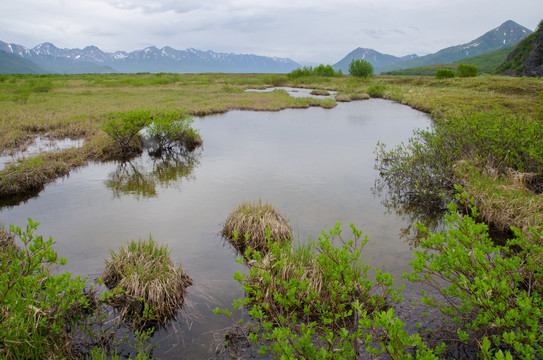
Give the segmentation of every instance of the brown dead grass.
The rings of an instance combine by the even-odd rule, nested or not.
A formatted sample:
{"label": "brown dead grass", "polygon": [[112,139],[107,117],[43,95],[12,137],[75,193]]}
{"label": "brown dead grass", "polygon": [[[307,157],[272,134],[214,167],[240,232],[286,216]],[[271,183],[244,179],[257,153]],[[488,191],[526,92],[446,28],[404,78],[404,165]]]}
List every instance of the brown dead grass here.
{"label": "brown dead grass", "polygon": [[455,176],[462,184],[464,189],[473,199],[482,219],[486,222],[492,224],[502,231],[508,231],[513,227],[519,228],[524,234],[530,234],[530,228],[541,229],[543,225],[543,195],[534,192],[533,188],[541,188],[541,175],[533,173],[521,173],[510,170],[504,174],[499,172],[491,166],[475,165],[468,161],[460,161],[455,166]]}
{"label": "brown dead grass", "polygon": [[[126,248],[121,247],[117,253],[113,252],[110,260],[106,260],[106,265],[102,278],[106,286],[110,289],[123,290],[110,299],[110,304],[120,310],[122,316],[145,326],[156,322],[162,324],[175,317],[183,303],[186,288],[192,284],[192,279],[182,271],[181,267],[175,267],[169,256],[169,251],[166,246],[160,246],[150,238],[149,241],[130,242]],[[144,313],[146,304],[155,313],[150,316]]]}
{"label": "brown dead grass", "polygon": [[266,234],[269,228],[270,234],[270,240],[277,242],[288,242],[291,238],[291,230],[288,219],[282,215],[269,204],[259,201],[252,204],[244,202],[233,210],[228,217],[221,233],[222,236],[230,241],[230,242],[240,253],[244,253],[249,245],[253,250],[264,251],[267,249],[267,238]]}

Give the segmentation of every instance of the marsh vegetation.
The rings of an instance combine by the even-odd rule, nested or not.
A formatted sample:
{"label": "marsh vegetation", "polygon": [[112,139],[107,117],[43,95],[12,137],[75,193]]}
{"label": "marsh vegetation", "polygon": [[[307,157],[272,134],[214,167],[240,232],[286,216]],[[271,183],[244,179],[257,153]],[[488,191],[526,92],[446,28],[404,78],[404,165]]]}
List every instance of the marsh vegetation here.
{"label": "marsh vegetation", "polygon": [[[247,266],[227,265],[211,275],[221,279],[226,270],[235,270],[244,292],[233,306],[252,327],[242,335],[274,356],[315,356],[320,353],[343,358],[384,352],[397,359],[418,354],[419,358],[454,357],[456,349],[485,358],[533,358],[541,355],[541,209],[543,82],[536,79],[485,76],[447,79],[401,76],[375,76],[370,79],[336,76],[235,75],[214,74],[188,75],[162,74],[135,75],[3,76],[0,82],[1,133],[0,148],[4,153],[25,149],[35,137],[85,139],[81,147],[24,157],[0,171],[0,197],[10,200],[17,194],[37,192],[60,176],[67,184],[90,175],[82,165],[105,166],[104,192],[93,187],[93,199],[113,199],[115,206],[110,210],[86,200],[87,211],[77,214],[92,225],[97,216],[118,224],[126,220],[140,237],[147,235],[151,224],[179,223],[180,218],[216,234],[205,222],[220,223],[241,194],[259,198],[265,186],[244,182],[235,193],[232,179],[199,169],[200,164],[218,162],[229,146],[237,157],[244,158],[247,151],[259,154],[303,151],[303,146],[284,147],[289,133],[268,128],[269,121],[250,113],[251,120],[220,125],[221,117],[184,122],[197,116],[223,113],[230,110],[275,110],[311,107],[311,121],[299,121],[305,130],[296,134],[299,144],[309,144],[312,137],[323,150],[301,160],[277,164],[272,156],[241,169],[231,163],[232,171],[256,183],[259,176],[275,179],[274,173],[292,173],[306,159],[319,158],[317,169],[298,189],[289,189],[291,181],[279,182],[267,197],[285,209],[294,223],[306,218],[319,223],[306,228],[315,233],[314,227],[330,227],[337,217],[360,212],[361,203],[371,211],[362,217],[352,216],[342,221],[386,222],[372,232],[368,244],[356,227],[352,227],[353,239],[343,242],[340,229],[334,227],[317,241],[272,242],[266,255],[259,244],[246,254]],[[36,225],[32,221],[26,231],[14,229],[17,244],[26,251],[15,250],[8,235],[2,235],[3,250],[2,311],[3,336],[11,336],[0,351],[13,357],[73,356],[69,330],[81,314],[70,310],[73,303],[90,310],[81,279],[48,271],[48,266],[64,262],[51,251],[52,242],[33,236]],[[390,225],[368,197],[356,197],[370,170],[355,168],[363,153],[358,143],[382,141],[376,151],[379,180],[400,219],[408,208],[430,206],[442,216],[437,229],[421,226],[408,249],[411,268],[388,276],[379,264],[393,250],[374,251],[371,241],[386,242],[385,238],[399,237],[397,228]],[[390,147],[385,137],[362,139],[340,121],[322,122],[318,114],[336,106],[339,114],[346,104],[335,103],[370,97],[388,99],[422,110],[434,119],[433,127],[403,134],[403,144]],[[443,302],[431,295],[419,297],[423,306],[436,309],[453,321],[432,330],[421,320],[421,334],[407,331],[406,326],[397,316],[398,284],[404,281],[424,283],[444,295]],[[335,99],[292,98],[282,90],[265,93],[242,91],[275,86],[298,86],[324,91],[338,91]],[[189,263],[194,284],[185,291],[188,297],[208,265],[184,257],[179,235],[167,237],[175,257]],[[133,114],[146,119],[126,138],[111,136],[115,119],[125,119]],[[139,130],[162,117],[166,128],[157,120],[151,132],[159,137],[143,156],[151,161],[141,168],[135,155],[145,150]],[[201,213],[187,208],[177,194],[212,199]],[[215,255],[219,251],[201,243],[202,233],[178,225],[171,233],[182,234]],[[510,232],[504,244],[495,245],[481,220]],[[32,202],[37,208],[68,209],[62,214],[80,227],[87,225],[66,214],[74,209],[66,199],[58,206],[40,203],[44,198]],[[26,218],[31,206],[23,204],[1,210],[15,218]],[[154,314],[149,309],[161,307],[162,300],[147,308],[140,301],[131,317]],[[224,186],[209,195],[205,176],[221,178]],[[253,141],[239,129],[260,126],[265,133]],[[92,238],[110,239],[103,222],[93,228]],[[240,239],[252,238],[253,225],[236,230]],[[227,250],[213,259],[223,265],[232,259]],[[228,136],[228,147],[214,149],[213,141]],[[217,311],[239,321],[223,302]],[[108,230],[124,242],[130,231]],[[341,202],[323,216],[319,211],[335,200]],[[196,171],[205,191],[189,181]],[[354,169],[342,170],[334,165],[345,160]],[[212,142],[203,152],[194,151],[202,141]],[[59,248],[77,254],[66,239]],[[290,208],[294,194],[298,195],[301,208]],[[344,181],[360,183],[357,189],[348,186],[343,194]],[[85,239],[85,231],[77,230],[70,237]],[[306,186],[316,183],[318,191],[304,193]],[[130,295],[138,299],[147,297],[148,290]],[[99,247],[110,250],[114,245],[106,240]],[[32,347],[20,346],[20,340],[39,344]],[[315,131],[321,121],[327,137]],[[185,123],[169,137],[167,129]],[[411,227],[413,218],[408,215],[402,226]],[[30,305],[14,300],[21,293]],[[128,246],[153,247],[149,241]],[[299,126],[291,118],[280,125]],[[159,319],[175,318],[176,309]],[[261,147],[264,138],[271,139],[270,147]],[[367,119],[350,120],[359,127]],[[161,195],[172,202],[154,202]],[[223,204],[214,196],[226,193]],[[193,135],[201,135],[200,140],[185,141]],[[206,152],[216,155],[203,161]],[[195,259],[201,258],[198,251],[191,252]],[[340,155],[326,163],[332,153]],[[183,189],[175,186],[186,179]],[[53,326],[58,332],[44,332]],[[449,215],[443,220],[444,207]],[[274,230],[265,239],[267,245]]]}

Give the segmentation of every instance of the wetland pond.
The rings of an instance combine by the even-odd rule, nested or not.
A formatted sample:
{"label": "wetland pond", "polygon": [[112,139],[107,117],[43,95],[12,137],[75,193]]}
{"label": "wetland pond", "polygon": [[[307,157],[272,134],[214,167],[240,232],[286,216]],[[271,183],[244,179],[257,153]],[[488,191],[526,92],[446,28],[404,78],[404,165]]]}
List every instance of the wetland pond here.
{"label": "wetland pond", "polygon": [[335,108],[290,109],[274,112],[237,111],[195,119],[193,126],[200,130],[205,145],[188,157],[154,160],[146,154],[123,164],[117,162],[93,163],[72,171],[70,175],[46,186],[39,195],[15,206],[0,207],[0,223],[25,226],[29,217],[41,223],[37,233],[55,239],[58,255],[68,258],[68,264],[62,269],[92,279],[100,276],[111,250],[116,250],[130,240],[147,239],[150,235],[160,244],[168,244],[173,262],[180,264],[195,283],[187,289],[184,307],[176,322],[156,332],[151,341],[158,344],[152,355],[160,359],[206,359],[214,354],[214,337],[232,324],[227,318],[211,313],[214,308],[232,308],[232,300],[243,295],[240,285],[232,278],[236,271],[246,271],[245,267],[235,261],[236,252],[218,235],[230,211],[241,202],[267,201],[289,219],[295,235],[301,240],[314,239],[340,221],[345,238],[349,238],[351,222],[370,237],[364,251],[367,264],[391,273],[397,284],[404,283],[401,274],[410,270],[408,263],[413,257],[411,246],[401,235],[411,224],[410,217],[389,209],[374,188],[378,174],[374,167],[374,151],[378,140],[390,146],[408,140],[414,129],[430,127],[430,119],[426,114],[396,103],[379,99],[337,104]]}

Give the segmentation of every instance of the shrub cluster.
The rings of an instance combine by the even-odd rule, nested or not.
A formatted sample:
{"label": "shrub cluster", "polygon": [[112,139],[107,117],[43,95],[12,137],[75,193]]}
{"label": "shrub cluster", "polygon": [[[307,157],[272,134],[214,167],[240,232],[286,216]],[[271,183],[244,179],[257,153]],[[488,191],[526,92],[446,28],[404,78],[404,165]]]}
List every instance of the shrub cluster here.
{"label": "shrub cluster", "polygon": [[437,79],[441,79],[454,78],[456,75],[455,71],[451,69],[438,69],[435,74],[435,78]]}
{"label": "shrub cluster", "polygon": [[367,90],[367,93],[370,97],[375,98],[383,98],[385,93],[386,87],[385,85],[379,83],[375,83],[375,84],[370,85]]}
{"label": "shrub cluster", "polygon": [[[450,213],[446,217],[446,230],[433,233],[421,225],[420,250],[415,251],[415,259],[409,263],[414,271],[403,275],[410,281],[422,283],[437,290],[434,295],[421,294],[421,305],[437,309],[450,321],[435,330],[426,329],[425,340],[417,333],[411,334],[405,330],[405,323],[395,314],[394,307],[400,298],[400,292],[392,286],[392,278],[376,269],[375,281],[370,280],[368,274],[370,267],[364,265],[360,250],[367,241],[367,236],[360,244],[361,232],[352,225],[353,240],[342,241],[339,224],[328,233],[324,232],[318,241],[296,247],[270,242],[270,250],[264,257],[257,252],[247,252],[249,274],[236,273],[235,277],[243,286],[245,297],[234,301],[234,310],[246,305],[253,321],[243,326],[246,337],[260,346],[260,355],[268,353],[277,358],[355,359],[364,351],[375,356],[386,353],[391,359],[433,359],[454,357],[459,348],[466,353],[486,359],[538,359],[543,352],[543,296],[542,233],[532,229],[532,236],[526,237],[519,231],[504,245],[496,245],[490,238],[487,225],[474,221],[478,211],[462,192],[456,199],[469,205],[473,216],[459,214],[453,201],[448,207]],[[226,309],[215,309],[215,313],[233,318],[233,312]]]}
{"label": "shrub cluster", "polygon": [[[455,205],[451,203],[449,207],[450,214],[446,216],[446,231],[433,233],[421,225],[421,230],[424,234],[420,244],[421,250],[415,251],[416,259],[410,263],[414,273],[405,275],[409,280],[426,284],[438,290],[442,295],[442,300],[431,296],[423,296],[421,300],[424,304],[438,309],[445,315],[451,319],[456,331],[457,340],[469,348],[476,349],[481,357],[487,359],[531,359],[540,358],[543,353],[543,277],[541,260],[543,256],[542,233],[532,230],[532,236],[528,237],[515,229],[515,237],[502,246],[494,244],[489,235],[487,225],[473,220],[477,215],[477,209],[470,205],[472,216],[460,216]],[[457,197],[469,202],[465,193]]]}
{"label": "shrub cluster", "polygon": [[501,172],[511,169],[524,172],[543,173],[543,149],[539,140],[543,135],[543,123],[528,118],[500,111],[483,112],[466,115],[458,115],[436,120],[434,130],[418,130],[408,142],[388,151],[383,144],[379,144],[377,149],[376,167],[380,172],[382,178],[399,197],[409,201],[420,201],[424,203],[432,203],[442,207],[443,201],[454,190],[455,180],[453,167],[456,162],[468,157],[482,163],[488,163]]}
{"label": "shrub cluster", "polygon": [[287,78],[290,80],[296,79],[304,77],[314,76],[325,77],[335,77],[344,75],[340,69],[336,71],[331,65],[325,65],[321,64],[315,67],[309,66],[305,66],[301,68],[296,69],[287,74]]}
{"label": "shrub cluster", "polygon": [[478,70],[477,66],[470,64],[459,64],[457,68],[457,72],[459,77],[473,77],[477,76]]}
{"label": "shrub cluster", "polygon": [[353,76],[365,78],[367,78],[372,75],[374,70],[372,64],[369,62],[365,60],[361,59],[353,59],[349,65],[349,73]]}
{"label": "shrub cluster", "polygon": [[83,279],[72,277],[70,273],[53,274],[52,267],[65,264],[67,259],[59,258],[53,248],[53,238],[46,239],[34,234],[39,224],[29,219],[25,230],[12,226],[11,231],[24,248],[17,248],[13,238],[1,230],[0,258],[0,357],[7,359],[41,359],[59,356],[68,356],[72,353],[70,330],[73,324],[81,320],[82,313],[76,309],[88,307],[88,302],[83,292],[85,283]]}
{"label": "shrub cluster", "polygon": [[147,127],[148,134],[150,135],[153,146],[151,153],[159,155],[165,152],[171,151],[176,146],[183,146],[192,151],[203,143],[197,130],[190,126],[193,122],[193,118],[185,112],[177,110],[169,111],[154,111],[142,109],[140,110],[135,110],[116,112],[111,112],[105,115],[106,119],[102,126],[102,130],[109,135],[114,142],[119,148],[121,157],[128,157],[141,151],[142,147],[142,139],[140,134],[143,129]]}
{"label": "shrub cluster", "polygon": [[[318,241],[296,246],[271,242],[269,251],[264,257],[258,252],[248,251],[244,256],[249,259],[250,274],[246,275],[237,273],[235,277],[241,283],[246,294],[245,298],[234,301],[236,311],[241,306],[249,306],[249,314],[256,323],[249,326],[248,338],[261,345],[260,354],[270,353],[273,357],[292,358],[353,359],[358,351],[358,339],[366,339],[370,345],[373,341],[364,335],[364,326],[373,327],[365,321],[388,311],[389,304],[398,300],[398,292],[392,285],[392,277],[377,270],[375,283],[369,279],[368,272],[371,267],[364,264],[361,251],[368,238],[361,239],[362,233],[352,225],[353,240],[342,241],[340,223],[328,233],[324,231]],[[233,313],[226,309],[215,309],[216,313],[232,317]],[[420,342],[413,337],[401,344]],[[393,350],[405,354],[404,350],[398,347]],[[333,242],[342,242],[341,247],[334,246]]]}

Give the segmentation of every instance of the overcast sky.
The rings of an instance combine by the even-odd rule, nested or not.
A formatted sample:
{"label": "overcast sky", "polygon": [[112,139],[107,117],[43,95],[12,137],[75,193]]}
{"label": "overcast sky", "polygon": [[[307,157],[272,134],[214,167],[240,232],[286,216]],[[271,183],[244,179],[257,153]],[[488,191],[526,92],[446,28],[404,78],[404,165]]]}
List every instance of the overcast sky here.
{"label": "overcast sky", "polygon": [[343,0],[78,0],[1,0],[0,13],[0,40],[25,46],[31,48],[43,42],[51,42],[60,48],[82,48],[92,44],[107,52],[119,50],[134,51],[153,45],[159,47],[170,46],[176,49],[193,48],[218,52],[286,57],[301,63],[315,63],[334,64],[357,47],[372,48],[383,53],[401,56],[414,53],[420,55],[436,52],[443,48],[468,42],[510,19],[534,31],[543,16],[543,0]]}

